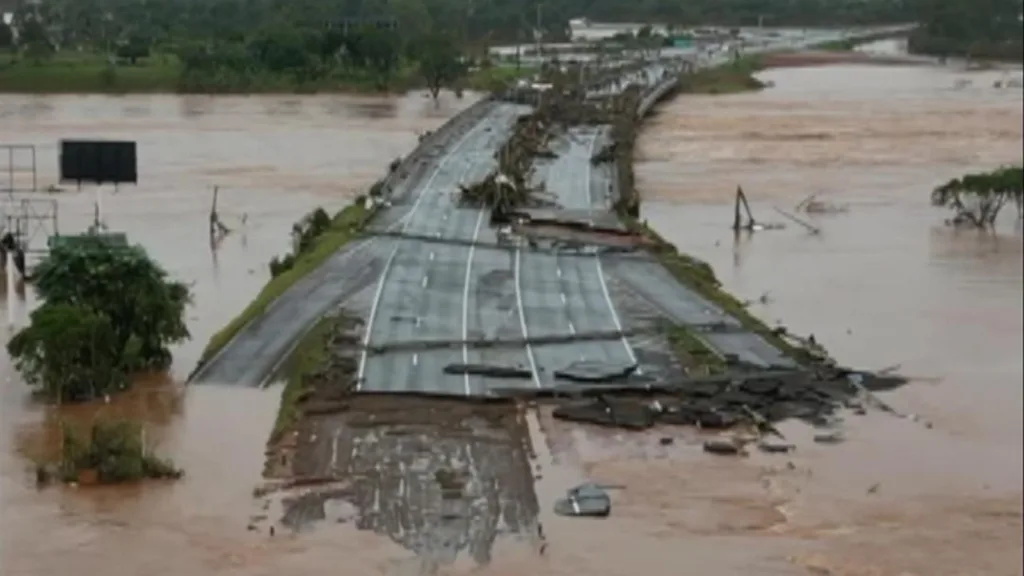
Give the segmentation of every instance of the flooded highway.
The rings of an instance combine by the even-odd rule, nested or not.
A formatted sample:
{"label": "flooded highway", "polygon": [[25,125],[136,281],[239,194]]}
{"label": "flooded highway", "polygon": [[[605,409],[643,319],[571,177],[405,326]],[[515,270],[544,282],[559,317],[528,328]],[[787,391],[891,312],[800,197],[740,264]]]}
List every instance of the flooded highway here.
{"label": "flooded highway", "polygon": [[[324,572],[355,576],[416,574],[424,565],[415,554],[428,537],[447,542],[456,560],[436,573],[676,576],[690,567],[708,575],[791,574],[876,575],[1019,574],[1021,456],[1022,236],[1010,218],[992,235],[950,231],[927,201],[930,188],[947,177],[1021,158],[1021,92],[992,90],[993,73],[972,74],[973,88],[952,89],[963,73],[925,68],[832,67],[765,72],[776,87],[763,93],[712,98],[682,97],[663,106],[638,141],[637,179],[650,223],[681,248],[711,262],[726,286],[748,300],[770,295],[755,313],[816,337],[845,363],[879,367],[895,364],[920,380],[884,398],[899,410],[920,415],[918,423],[875,414],[848,417],[848,442],[839,446],[815,446],[807,429],[795,424],[783,429],[799,446],[795,455],[720,461],[700,453],[695,433],[672,429],[642,435],[556,423],[544,412],[513,424],[473,423],[471,440],[420,426],[389,437],[357,436],[345,464],[356,477],[351,504],[329,507],[317,527],[295,534],[247,530],[252,519],[268,513],[251,491],[260,481],[265,440],[272,426],[280,391],[206,386],[184,389],[168,379],[150,382],[100,408],[78,407],[67,414],[88,419],[96,410],[136,415],[146,423],[148,437],[188,473],[176,484],[94,490],[34,489],[27,457],[55,444],[55,409],[33,408],[5,357],[0,413],[0,556],[3,576],[73,573],[87,575],[304,575]],[[336,209],[382,174],[389,159],[413,148],[418,134],[470,102],[445,101],[439,110],[419,96],[388,100],[367,98],[3,98],[0,102],[5,141],[39,144],[43,185],[54,179],[57,139],[73,136],[116,136],[140,141],[140,184],[104,201],[108,222],[142,244],[176,276],[195,283],[196,303],[189,315],[194,340],[175,352],[174,376],[184,378],[209,334],[231,318],[265,281],[267,259],[286,248],[291,223],[316,204]],[[421,531],[409,503],[423,496],[415,482],[440,466],[467,471],[498,460],[465,505],[480,511],[480,525]],[[772,205],[789,209],[812,191],[850,207],[847,213],[816,218],[822,237],[810,238],[800,228],[761,232],[734,245],[730,225],[732,192],[742,184],[761,220],[777,220]],[[595,521],[554,517],[550,504],[583,478],[625,487],[614,493],[612,517]],[[238,227],[213,258],[205,234],[211,186],[221,185],[221,212]],[[92,215],[90,193],[61,199],[61,229],[80,230]],[[510,439],[525,425],[534,440],[528,455]],[[542,556],[531,539],[535,514],[548,543]],[[465,531],[492,532],[485,553]]]}

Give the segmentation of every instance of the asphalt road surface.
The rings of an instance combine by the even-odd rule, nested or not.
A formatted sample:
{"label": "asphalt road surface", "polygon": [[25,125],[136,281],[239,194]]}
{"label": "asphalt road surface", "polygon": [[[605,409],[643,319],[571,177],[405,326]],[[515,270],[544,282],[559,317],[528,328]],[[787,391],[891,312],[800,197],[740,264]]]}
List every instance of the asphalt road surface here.
{"label": "asphalt road surface", "polygon": [[[467,294],[475,287],[473,265],[476,260],[502,259],[504,250],[478,249],[471,242],[495,244],[494,231],[488,227],[488,211],[457,207],[458,185],[480,181],[496,167],[495,153],[503,145],[516,118],[530,110],[526,107],[501,103],[461,143],[457,152],[448,157],[425,183],[405,226],[405,233],[438,240],[409,239],[399,240],[389,255],[379,280],[369,315],[365,342],[369,346],[379,346],[397,342],[464,340],[467,332]],[[444,365],[463,361],[458,350],[396,351],[370,355],[364,352],[358,375],[358,387],[362,391],[475,393],[464,377],[444,375]],[[446,240],[469,241],[470,245],[443,242]]]}

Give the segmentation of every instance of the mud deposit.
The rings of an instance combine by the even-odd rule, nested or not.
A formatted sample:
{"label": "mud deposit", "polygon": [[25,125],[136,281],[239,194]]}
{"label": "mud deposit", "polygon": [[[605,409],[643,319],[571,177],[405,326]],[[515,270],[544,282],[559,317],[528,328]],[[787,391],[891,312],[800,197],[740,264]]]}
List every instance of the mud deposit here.
{"label": "mud deposit", "polygon": [[533,490],[528,441],[522,413],[513,404],[475,405],[460,402],[380,396],[358,396],[328,414],[305,418],[297,435],[292,469],[293,479],[285,490],[270,493],[266,506],[279,499],[283,512],[280,523],[294,531],[313,526],[318,522],[351,523],[359,530],[368,530],[388,538],[415,556],[403,564],[408,574],[433,573],[441,566],[449,568],[456,564],[489,565],[497,538],[514,536],[536,549],[542,540]]}

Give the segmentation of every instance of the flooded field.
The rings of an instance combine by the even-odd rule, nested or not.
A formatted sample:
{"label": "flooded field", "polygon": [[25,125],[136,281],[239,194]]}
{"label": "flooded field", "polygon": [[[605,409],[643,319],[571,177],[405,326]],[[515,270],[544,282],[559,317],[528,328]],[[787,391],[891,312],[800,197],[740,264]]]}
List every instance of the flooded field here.
{"label": "flooded field", "polygon": [[[534,439],[528,458],[495,423],[477,422],[473,439],[441,437],[422,423],[396,437],[355,436],[345,465],[355,476],[353,504],[324,508],[325,523],[296,535],[247,529],[253,518],[267,513],[254,494],[280,391],[203,386],[185,390],[171,381],[151,381],[100,410],[140,415],[153,442],[188,472],[175,484],[104,490],[34,490],[26,457],[53,445],[54,411],[32,407],[5,358],[0,401],[0,556],[3,576],[73,573],[89,576],[294,575],[322,574],[410,576],[425,567],[415,552],[429,545],[458,552],[438,574],[672,576],[691,571],[717,576],[829,574],[850,576],[1020,575],[1022,252],[1020,231],[1008,218],[994,234],[956,233],[941,226],[945,214],[927,205],[931,185],[968,170],[1021,159],[1021,92],[992,90],[993,73],[972,74],[973,87],[952,89],[961,73],[924,68],[832,67],[766,72],[776,87],[761,94],[679,99],[665,106],[640,138],[637,176],[649,221],[684,249],[712,262],[726,286],[749,300],[769,293],[758,314],[815,336],[844,362],[875,368],[895,364],[920,380],[885,397],[896,409],[921,416],[916,422],[873,413],[848,418],[846,444],[817,446],[799,424],[782,430],[799,446],[797,454],[722,461],[700,453],[695,433],[672,429],[642,435],[555,423],[544,411],[516,417]],[[175,377],[190,370],[209,333],[233,316],[264,283],[269,256],[286,248],[290,223],[315,205],[339,206],[379,177],[389,159],[412,148],[418,134],[469,102],[446,101],[439,110],[420,96],[389,100],[350,98],[0,98],[4,142],[35,143],[41,149],[43,185],[54,180],[57,139],[74,136],[123,137],[140,141],[140,185],[104,199],[108,222],[146,246],[174,275],[194,282],[193,341],[176,352]],[[498,472],[479,474],[478,499],[462,505],[481,511],[477,526],[424,526],[415,512],[417,482],[438,460],[471,472],[492,459]],[[761,220],[784,221],[771,206],[790,208],[811,192],[850,207],[846,214],[816,218],[824,234],[813,238],[794,226],[733,242],[730,205],[736,185],[743,185]],[[570,485],[584,479],[625,486],[613,494],[612,517],[595,521],[555,517],[550,506]],[[222,186],[222,213],[238,227],[213,258],[205,236],[211,186]],[[79,230],[91,218],[91,195],[84,193],[61,201],[61,228]],[[537,481],[533,494],[506,480],[527,468]],[[534,522],[543,527],[543,556],[530,538]]]}

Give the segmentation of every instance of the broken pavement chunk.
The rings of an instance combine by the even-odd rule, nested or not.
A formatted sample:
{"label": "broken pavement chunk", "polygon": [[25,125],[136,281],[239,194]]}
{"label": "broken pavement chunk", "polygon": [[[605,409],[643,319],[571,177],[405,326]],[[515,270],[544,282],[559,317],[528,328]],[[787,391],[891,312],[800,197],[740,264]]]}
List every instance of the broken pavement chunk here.
{"label": "broken pavement chunk", "polygon": [[703,450],[708,453],[720,455],[736,455],[740,454],[742,448],[741,444],[734,439],[729,438],[727,439],[713,439],[705,441],[703,445]]}
{"label": "broken pavement chunk", "polygon": [[758,444],[758,448],[763,452],[776,454],[781,453],[788,453],[796,449],[793,444],[768,440],[763,440]]}
{"label": "broken pavement chunk", "polygon": [[611,502],[608,493],[601,487],[592,483],[586,483],[569,490],[566,498],[557,500],[554,506],[555,513],[563,516],[584,517],[607,517],[610,513]]}
{"label": "broken pavement chunk", "polygon": [[554,372],[556,378],[579,382],[608,382],[614,380],[627,378],[637,370],[638,364],[609,363],[598,361],[575,361],[567,366]]}
{"label": "broken pavement chunk", "polygon": [[652,427],[655,422],[655,414],[648,404],[634,400],[626,399],[608,399],[601,397],[594,399],[586,400],[556,407],[553,412],[553,416],[558,419],[588,423],[606,426],[614,426],[634,430],[644,430]]}
{"label": "broken pavement chunk", "polygon": [[443,370],[445,374],[462,375],[471,375],[484,376],[494,378],[518,378],[527,379],[532,377],[532,372],[524,368],[509,366],[481,364],[447,364]]}
{"label": "broken pavement chunk", "polygon": [[824,444],[837,444],[842,443],[845,439],[845,437],[841,431],[834,431],[829,433],[817,434],[813,437],[813,442]]}

